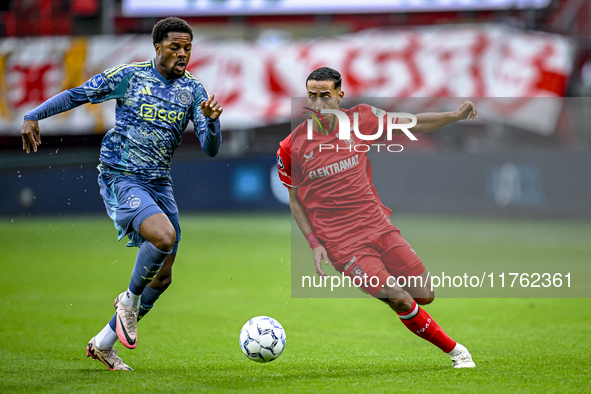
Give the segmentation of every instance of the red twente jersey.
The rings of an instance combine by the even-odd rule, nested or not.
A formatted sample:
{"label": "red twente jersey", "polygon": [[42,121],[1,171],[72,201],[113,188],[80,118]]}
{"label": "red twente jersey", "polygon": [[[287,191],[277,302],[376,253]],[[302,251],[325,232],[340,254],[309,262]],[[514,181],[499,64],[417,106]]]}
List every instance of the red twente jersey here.
{"label": "red twente jersey", "polygon": [[[289,188],[297,188],[299,200],[304,207],[313,227],[313,231],[324,244],[328,252],[335,251],[366,237],[375,232],[390,228],[395,229],[390,220],[391,210],[383,205],[373,184],[371,164],[366,152],[373,141],[361,140],[352,130],[350,140],[338,139],[338,129],[327,136],[313,131],[313,139],[307,139],[307,126],[305,121],[297,127],[288,137],[281,142],[277,155],[277,163],[279,176],[283,184]],[[375,134],[379,125],[378,109],[362,104],[347,110],[340,109],[349,116],[350,126],[354,124],[354,113],[358,113],[358,129],[361,134],[368,135]],[[381,140],[386,137],[387,117],[383,116],[384,127]]]}

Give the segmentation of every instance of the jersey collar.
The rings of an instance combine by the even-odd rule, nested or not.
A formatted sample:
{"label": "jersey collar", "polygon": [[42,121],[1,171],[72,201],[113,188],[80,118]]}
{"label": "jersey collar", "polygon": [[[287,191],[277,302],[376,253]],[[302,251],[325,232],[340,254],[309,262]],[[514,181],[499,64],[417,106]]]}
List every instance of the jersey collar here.
{"label": "jersey collar", "polygon": [[174,83],[178,78],[176,78],[169,80],[162,76],[158,70],[155,65],[155,59],[153,59],[152,58],[151,63],[154,73],[159,80],[163,82],[166,86],[168,86]]}

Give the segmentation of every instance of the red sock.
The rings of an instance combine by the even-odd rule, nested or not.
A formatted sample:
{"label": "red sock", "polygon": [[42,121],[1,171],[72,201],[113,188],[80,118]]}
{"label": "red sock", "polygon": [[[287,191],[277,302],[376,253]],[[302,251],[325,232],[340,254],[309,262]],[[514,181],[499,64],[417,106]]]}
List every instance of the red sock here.
{"label": "red sock", "polygon": [[456,341],[449,337],[433,318],[431,318],[429,314],[418,306],[414,301],[413,306],[410,311],[402,313],[397,313],[402,322],[410,331],[440,348],[443,352],[448,353],[453,350],[456,344]]}

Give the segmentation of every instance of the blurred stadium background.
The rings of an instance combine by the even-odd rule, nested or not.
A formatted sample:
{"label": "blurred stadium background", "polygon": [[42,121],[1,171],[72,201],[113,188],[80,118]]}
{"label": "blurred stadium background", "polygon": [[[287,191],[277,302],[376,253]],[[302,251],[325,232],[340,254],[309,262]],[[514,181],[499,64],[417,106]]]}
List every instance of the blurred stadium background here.
{"label": "blurred stadium background", "polygon": [[291,98],[305,95],[304,80],[312,69],[325,64],[341,70],[347,97],[390,97],[394,109],[451,110],[455,102],[445,97],[470,97],[479,102],[481,121],[458,124],[405,145],[405,152],[396,156],[375,154],[375,163],[405,169],[380,172],[376,181],[386,203],[399,212],[455,213],[560,218],[591,218],[590,146],[591,102],[587,97],[591,89],[591,3],[583,0],[418,0],[410,2],[393,0],[337,1],[272,0],[171,0],[167,1],[111,0],[11,0],[1,2],[0,15],[0,188],[0,215],[77,214],[103,213],[95,178],[101,137],[114,122],[113,103],[83,107],[41,122],[43,144],[37,154],[27,156],[21,149],[20,129],[24,113],[60,91],[80,85],[98,72],[115,65],[154,58],[150,35],[153,23],[171,14],[185,18],[195,30],[194,49],[189,69],[226,108],[222,118],[224,143],[221,154],[212,161],[200,152],[196,137],[188,130],[172,165],[177,198],[181,211],[224,211],[247,210],[288,212],[287,195],[275,176],[274,156],[278,143],[290,132]]}

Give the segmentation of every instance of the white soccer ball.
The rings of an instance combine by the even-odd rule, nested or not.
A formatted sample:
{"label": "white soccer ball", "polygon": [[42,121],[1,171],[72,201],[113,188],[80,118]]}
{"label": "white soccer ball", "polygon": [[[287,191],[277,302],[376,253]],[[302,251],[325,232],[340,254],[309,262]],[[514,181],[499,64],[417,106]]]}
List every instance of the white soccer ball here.
{"label": "white soccer ball", "polygon": [[286,338],[285,332],[281,324],[276,320],[270,317],[264,316],[259,316],[251,319],[245,323],[241,330],[239,338],[240,347],[244,354],[251,360],[259,362],[267,362],[272,361],[279,357],[285,348]]}

